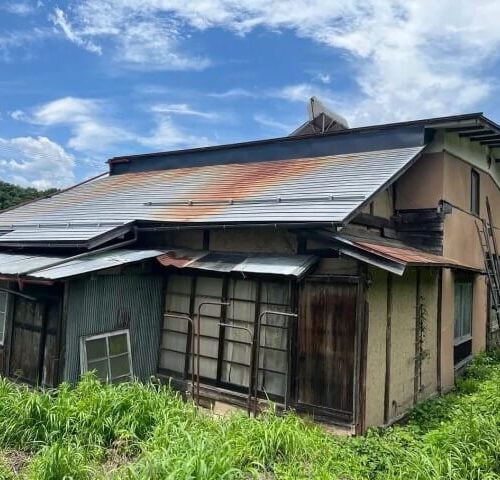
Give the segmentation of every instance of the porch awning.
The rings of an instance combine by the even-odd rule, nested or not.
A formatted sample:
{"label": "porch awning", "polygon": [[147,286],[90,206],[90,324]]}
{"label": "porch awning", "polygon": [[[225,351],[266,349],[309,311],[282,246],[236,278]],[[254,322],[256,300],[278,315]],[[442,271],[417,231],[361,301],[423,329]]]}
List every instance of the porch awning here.
{"label": "porch awning", "polygon": [[172,249],[157,258],[164,267],[188,268],[224,272],[235,272],[261,274],[268,274],[299,277],[303,276],[317,261],[317,257],[309,255],[266,255],[231,253],[212,252],[181,249]]}
{"label": "porch awning", "polygon": [[402,275],[407,267],[418,266],[453,268],[457,268],[475,271],[481,271],[481,270],[450,258],[416,249],[396,242],[390,242],[378,241],[372,238],[367,238],[343,234],[322,235],[322,239],[330,242],[343,254],[348,256],[398,275]]}
{"label": "porch awning", "polygon": [[156,257],[164,252],[157,250],[131,250],[119,249],[111,251],[91,254],[79,258],[67,257],[51,257],[47,256],[30,254],[22,255],[11,253],[0,253],[0,275],[16,277],[22,277],[49,280],[58,280],[96,271],[103,270]]}

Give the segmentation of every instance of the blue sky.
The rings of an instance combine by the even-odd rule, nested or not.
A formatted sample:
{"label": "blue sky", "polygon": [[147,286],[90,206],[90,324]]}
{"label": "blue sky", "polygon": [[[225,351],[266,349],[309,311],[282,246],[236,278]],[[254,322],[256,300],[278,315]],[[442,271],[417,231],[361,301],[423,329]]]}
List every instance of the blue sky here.
{"label": "blue sky", "polygon": [[105,160],[112,156],[273,137],[286,135],[306,119],[306,101],[312,94],[320,97],[354,126],[476,111],[483,111],[499,122],[498,84],[500,40],[500,1],[482,0],[480,9],[475,2],[456,0],[345,0],[337,3],[330,0],[239,1],[233,0],[84,0],[74,1],[24,0],[0,0],[0,179],[26,186],[63,187],[106,170]]}

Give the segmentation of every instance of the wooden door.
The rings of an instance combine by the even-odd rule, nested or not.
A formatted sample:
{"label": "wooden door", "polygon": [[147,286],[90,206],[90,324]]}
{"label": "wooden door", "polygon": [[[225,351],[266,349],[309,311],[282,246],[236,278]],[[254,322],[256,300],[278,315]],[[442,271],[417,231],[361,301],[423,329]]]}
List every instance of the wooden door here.
{"label": "wooden door", "polygon": [[336,413],[351,419],[353,414],[356,318],[357,285],[345,283],[328,283],[324,281],[309,281],[302,287],[298,331],[298,358],[297,399],[299,404],[308,405]]}
{"label": "wooden door", "polygon": [[14,305],[13,328],[9,374],[12,377],[33,385],[39,385],[54,386],[55,373],[54,368],[54,361],[56,354],[56,337],[59,314],[59,303],[54,299],[30,300],[16,295]]}

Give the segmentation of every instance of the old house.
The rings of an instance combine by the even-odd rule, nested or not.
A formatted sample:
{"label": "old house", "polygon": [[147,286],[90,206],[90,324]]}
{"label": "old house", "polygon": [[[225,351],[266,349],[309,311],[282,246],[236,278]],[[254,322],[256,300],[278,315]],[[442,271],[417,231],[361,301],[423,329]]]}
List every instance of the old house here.
{"label": "old house", "polygon": [[476,352],[499,339],[498,322],[485,272],[485,259],[476,225],[483,231],[488,197],[492,212],[491,233],[500,229],[500,126],[478,113],[350,129],[337,122],[318,133],[310,123],[294,136],[222,146],[111,158],[108,173],[59,193],[0,213],[0,373],[20,381],[47,386],[76,381],[84,371],[95,370],[101,379],[113,382],[154,376],[196,396],[204,404],[229,404],[255,409],[269,400],[355,432],[396,421],[414,404],[453,387],[455,376]]}

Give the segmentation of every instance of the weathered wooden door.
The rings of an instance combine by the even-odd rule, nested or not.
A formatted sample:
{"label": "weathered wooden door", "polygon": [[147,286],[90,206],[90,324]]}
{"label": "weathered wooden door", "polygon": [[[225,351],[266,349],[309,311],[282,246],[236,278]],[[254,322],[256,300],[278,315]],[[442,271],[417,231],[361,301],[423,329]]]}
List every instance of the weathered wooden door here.
{"label": "weathered wooden door", "polygon": [[50,386],[54,386],[56,346],[56,337],[59,315],[59,301],[51,298],[33,301],[22,297],[16,296],[14,306],[13,329],[9,370],[9,376],[34,385],[36,384]]}
{"label": "weathered wooden door", "polygon": [[298,403],[330,411],[348,419],[352,418],[353,412],[355,355],[357,285],[346,283],[330,283],[322,281],[306,281],[301,292],[298,332],[298,360],[297,397]]}

